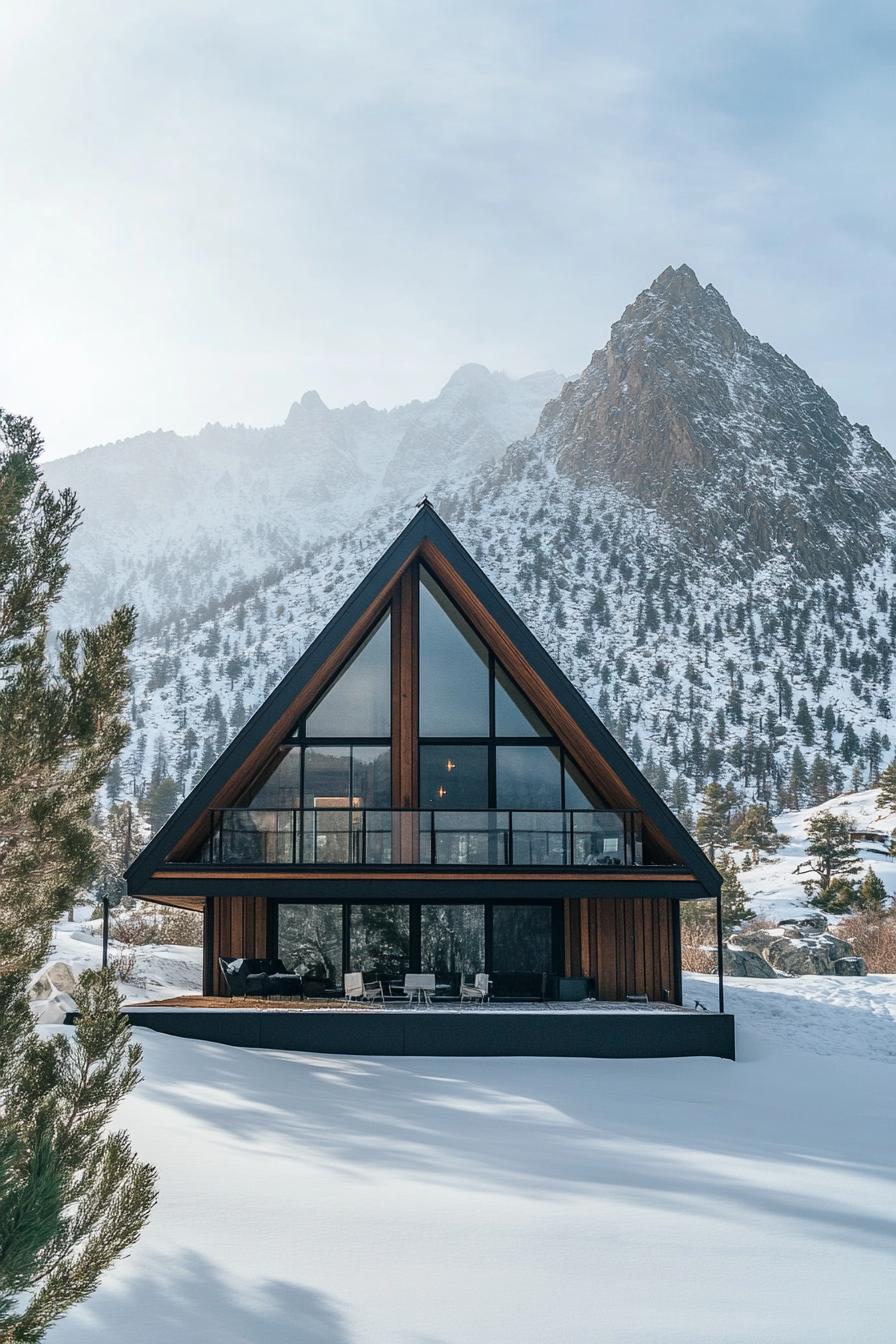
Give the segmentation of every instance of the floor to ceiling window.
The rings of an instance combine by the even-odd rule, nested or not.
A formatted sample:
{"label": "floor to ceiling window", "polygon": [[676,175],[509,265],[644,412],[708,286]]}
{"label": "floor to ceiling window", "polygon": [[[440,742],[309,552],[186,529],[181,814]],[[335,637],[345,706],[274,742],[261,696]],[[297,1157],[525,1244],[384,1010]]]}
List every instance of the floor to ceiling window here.
{"label": "floor to ceiling window", "polygon": [[362,970],[367,978],[385,982],[402,978],[411,968],[409,906],[405,904],[372,904],[350,906],[350,963],[353,970]]}
{"label": "floor to ceiling window", "polygon": [[338,989],[342,987],[343,967],[343,909],[342,905],[302,903],[280,904],[277,925],[277,953],[289,970],[327,987]]}
{"label": "floor to ceiling window", "polygon": [[370,980],[401,981],[408,971],[432,972],[449,993],[457,992],[461,977],[484,971],[495,974],[497,995],[509,998],[521,990],[527,997],[532,991],[531,977],[555,974],[562,968],[562,921],[556,904],[487,902],[471,903],[428,902],[331,904],[311,902],[277,902],[276,951],[289,969],[339,992],[345,970],[360,971]]}
{"label": "floor to ceiling window", "polygon": [[570,851],[587,858],[590,834],[584,821],[573,831],[563,809],[599,810],[604,806],[541,717],[431,574],[421,565],[419,588],[419,796],[421,809],[433,809],[421,817],[421,851],[435,864],[502,865],[511,862],[528,865],[563,865],[569,861]]}
{"label": "floor to ceiling window", "polygon": [[544,904],[520,904],[516,905],[496,905],[493,910],[492,953],[492,969],[497,973],[518,973],[549,972],[552,967],[553,923],[552,906]]}
{"label": "floor to ceiling window", "polygon": [[485,927],[486,907],[480,904],[445,905],[424,903],[421,907],[420,970],[434,972],[438,981],[448,983],[453,991],[457,989],[462,976],[471,976],[485,969]]}
{"label": "floor to ceiling window", "polygon": [[[240,846],[239,854],[227,855],[257,862],[354,863],[390,863],[392,831],[388,818],[391,801],[391,621],[388,611],[309,710],[302,716],[261,779],[256,780],[223,823],[225,833],[233,832],[230,849]],[[291,813],[302,808],[302,826],[298,826]]]}

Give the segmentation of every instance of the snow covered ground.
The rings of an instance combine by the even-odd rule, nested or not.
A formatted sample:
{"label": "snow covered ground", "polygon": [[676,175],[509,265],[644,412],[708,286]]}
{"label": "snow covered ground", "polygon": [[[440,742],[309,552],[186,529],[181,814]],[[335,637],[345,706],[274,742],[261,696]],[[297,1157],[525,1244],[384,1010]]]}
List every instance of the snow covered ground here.
{"label": "snow covered ground", "polygon": [[[782,813],[774,818],[776,829],[790,840],[774,856],[763,858],[757,866],[742,872],[740,877],[757,917],[775,922],[805,914],[809,909],[802,882],[812,876],[806,865],[805,845],[808,821],[820,812],[829,811],[848,816],[852,829],[857,831],[869,829],[890,834],[896,829],[896,813],[879,809],[879,789],[870,789],[833,798],[823,804],[798,811]],[[857,846],[861,863],[859,878],[870,867],[880,876],[892,896],[896,898],[896,858],[885,854],[880,844],[859,842]]]}
{"label": "snow covered ground", "polygon": [[[107,1276],[95,1297],[49,1333],[52,1344],[118,1339],[141,1344],[459,1344],[486,1338],[492,1344],[728,1344],[892,1341],[896,1163],[896,976],[858,980],[740,981],[728,989],[738,1021],[739,1060],[606,1061],[523,1059],[355,1058],[247,1051],[143,1032],[145,1082],[120,1110],[139,1152],[159,1166],[161,1194],[150,1225],[134,1252]],[[686,991],[711,1003],[712,977],[687,977]]]}
{"label": "snow covered ground", "polygon": [[[163,944],[154,944],[129,947],[111,940],[109,950],[110,964],[114,966],[119,959],[134,954],[135,961],[133,973],[119,985],[126,1002],[145,1001],[180,994],[201,992],[202,966],[202,951],[200,947]],[[101,920],[92,920],[90,906],[76,908],[74,921],[61,920],[55,926],[50,962],[60,960],[66,962],[77,976],[85,970],[100,967],[102,955]]]}

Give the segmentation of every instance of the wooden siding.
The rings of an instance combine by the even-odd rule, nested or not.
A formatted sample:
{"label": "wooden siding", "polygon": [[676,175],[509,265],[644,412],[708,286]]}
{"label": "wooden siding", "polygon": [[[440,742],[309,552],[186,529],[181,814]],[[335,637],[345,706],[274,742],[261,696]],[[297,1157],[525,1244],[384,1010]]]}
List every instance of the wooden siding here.
{"label": "wooden siding", "polygon": [[677,929],[672,901],[666,898],[600,899],[564,899],[565,972],[569,975],[595,978],[597,998],[617,1002],[630,994],[647,994],[652,1001],[679,1001]]}
{"label": "wooden siding", "polygon": [[268,928],[267,923],[267,899],[263,897],[245,896],[233,896],[215,900],[211,914],[205,915],[211,926],[211,955],[206,977],[211,982],[204,985],[204,992],[216,994],[227,993],[218,964],[218,957],[265,957],[267,953]]}

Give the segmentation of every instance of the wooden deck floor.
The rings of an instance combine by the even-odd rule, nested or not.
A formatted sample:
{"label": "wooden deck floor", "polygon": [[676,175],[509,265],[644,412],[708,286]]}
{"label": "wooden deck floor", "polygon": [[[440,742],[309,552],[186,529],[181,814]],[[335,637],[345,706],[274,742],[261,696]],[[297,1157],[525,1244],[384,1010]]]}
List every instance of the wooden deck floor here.
{"label": "wooden deck floor", "polygon": [[258,997],[235,997],[191,995],[140,1002],[126,1002],[125,1009],[181,1008],[248,1010],[312,1011],[316,1009],[366,1012],[371,1010],[371,1005],[360,1003],[347,1003],[341,999],[309,999]]}
{"label": "wooden deck floor", "polygon": [[319,1012],[359,1013],[416,1014],[448,1013],[453,1014],[556,1014],[571,1015],[619,1013],[650,1014],[688,1014],[694,1011],[672,1003],[631,1003],[624,1001],[526,1001],[492,1000],[484,1005],[452,999],[436,999],[429,1005],[387,999],[385,1005],[374,1003],[347,1002],[341,998],[317,999],[206,996],[192,995],[139,1002],[129,1002],[124,1005],[125,1010],[178,1010],[182,1009],[296,1013]]}

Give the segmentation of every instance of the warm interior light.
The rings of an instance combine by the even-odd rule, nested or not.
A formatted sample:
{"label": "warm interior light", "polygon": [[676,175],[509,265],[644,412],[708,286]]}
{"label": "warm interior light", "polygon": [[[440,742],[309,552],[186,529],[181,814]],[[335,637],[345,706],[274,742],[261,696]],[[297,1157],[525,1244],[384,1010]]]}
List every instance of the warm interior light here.
{"label": "warm interior light", "polygon": [[454,762],[450,759],[447,760],[446,767],[447,771],[449,772],[453,771],[456,767]]}
{"label": "warm interior light", "polygon": [[444,787],[440,785],[437,790],[437,796],[441,799],[445,797],[447,793],[447,791]]}

